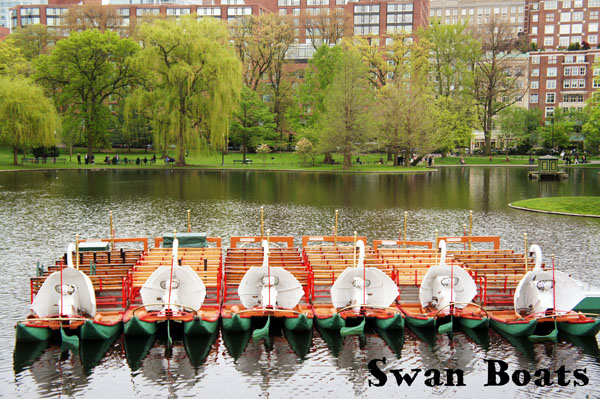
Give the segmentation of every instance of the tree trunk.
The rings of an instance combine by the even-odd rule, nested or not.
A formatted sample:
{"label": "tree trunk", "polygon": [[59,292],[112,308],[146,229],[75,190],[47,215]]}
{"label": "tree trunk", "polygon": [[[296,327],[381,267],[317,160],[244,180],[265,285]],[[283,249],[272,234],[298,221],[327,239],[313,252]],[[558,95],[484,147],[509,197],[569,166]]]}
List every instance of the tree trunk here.
{"label": "tree trunk", "polygon": [[13,158],[14,165],[18,165],[18,149],[17,147],[13,147],[13,151],[14,159]]}
{"label": "tree trunk", "polygon": [[91,128],[90,130],[92,114],[92,108],[89,104],[88,106],[87,112],[88,114],[86,119],[87,127],[86,125],[87,140],[88,144],[87,149],[88,158],[91,162],[91,160],[93,153],[93,136]]}
{"label": "tree trunk", "polygon": [[[387,161],[394,161],[393,165],[396,166],[397,166],[397,157],[398,151],[393,151],[391,147],[389,145],[387,148]],[[395,154],[395,159],[392,159],[392,158]]]}
{"label": "tree trunk", "polygon": [[352,165],[352,160],[351,162],[352,154],[350,153],[344,153],[343,164],[343,169],[345,170],[349,169]]}
{"label": "tree trunk", "polygon": [[333,164],[334,162],[332,155],[330,152],[326,152],[324,158],[323,163],[326,164]]}
{"label": "tree trunk", "polygon": [[180,125],[180,129],[179,134],[177,138],[176,147],[177,157],[176,166],[184,166],[186,165],[185,156],[184,141],[183,134],[182,128],[183,130],[183,125]]}
{"label": "tree trunk", "polygon": [[247,148],[245,144],[243,144],[241,148],[242,150],[243,160],[244,165],[246,161]]}

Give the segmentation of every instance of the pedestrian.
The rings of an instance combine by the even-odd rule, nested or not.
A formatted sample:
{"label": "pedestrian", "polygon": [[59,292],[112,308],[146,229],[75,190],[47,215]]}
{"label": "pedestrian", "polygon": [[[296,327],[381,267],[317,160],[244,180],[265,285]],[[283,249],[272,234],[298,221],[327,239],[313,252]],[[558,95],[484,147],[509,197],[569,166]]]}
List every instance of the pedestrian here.
{"label": "pedestrian", "polygon": [[77,153],[77,156],[78,164],[81,164],[81,157],[80,153]]}
{"label": "pedestrian", "polygon": [[85,154],[84,159],[85,164],[87,165],[89,163],[88,154]]}
{"label": "pedestrian", "polygon": [[489,161],[492,162],[492,155],[489,156]]}

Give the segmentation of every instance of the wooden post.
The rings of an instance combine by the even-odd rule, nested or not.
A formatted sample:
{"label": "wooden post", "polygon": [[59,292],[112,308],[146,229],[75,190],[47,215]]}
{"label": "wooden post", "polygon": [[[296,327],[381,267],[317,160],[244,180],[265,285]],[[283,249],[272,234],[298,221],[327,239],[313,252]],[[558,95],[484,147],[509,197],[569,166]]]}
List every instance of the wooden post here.
{"label": "wooden post", "polygon": [[357,235],[357,231],[355,231],[354,234],[354,238],[353,255],[353,266],[356,267],[356,251]]}
{"label": "wooden post", "polygon": [[335,212],[335,216],[334,233],[334,245],[338,246],[337,245],[337,241],[338,223],[338,215],[339,213],[337,209]]}
{"label": "wooden post", "polygon": [[472,209],[469,213],[469,250],[471,250],[471,244],[472,230],[472,225],[473,213]]}
{"label": "wooden post", "polygon": [[406,240],[407,224],[408,212],[405,211],[404,216],[404,231],[403,235],[404,247],[406,247]]}
{"label": "wooden post", "polygon": [[525,253],[524,252],[525,259],[525,273],[529,272],[528,271],[528,252],[527,237],[527,233],[524,233],[524,237]]}
{"label": "wooden post", "polygon": [[261,239],[264,238],[264,207],[261,206],[261,214],[260,218],[261,228]]}
{"label": "wooden post", "polygon": [[191,232],[191,210],[187,210],[187,222],[188,232]]}
{"label": "wooden post", "polygon": [[114,234],[113,219],[113,215],[112,210],[109,211],[110,226],[111,242],[111,246],[113,250],[115,247]]}
{"label": "wooden post", "polygon": [[79,270],[79,234],[76,234],[76,269]]}

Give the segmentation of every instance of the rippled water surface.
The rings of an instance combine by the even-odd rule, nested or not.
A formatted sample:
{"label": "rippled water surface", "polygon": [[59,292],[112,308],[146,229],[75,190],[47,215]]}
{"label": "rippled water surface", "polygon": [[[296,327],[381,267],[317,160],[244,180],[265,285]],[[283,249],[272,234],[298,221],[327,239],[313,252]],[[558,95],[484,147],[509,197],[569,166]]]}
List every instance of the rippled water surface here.
{"label": "rippled water surface", "polygon": [[[193,229],[224,238],[224,246],[228,246],[230,236],[259,234],[259,207],[265,206],[265,225],[273,235],[293,235],[299,239],[302,235],[322,235],[332,232],[334,209],[340,209],[339,235],[350,235],[355,230],[371,239],[397,238],[406,210],[409,215],[408,240],[433,240],[436,228],[442,236],[462,234],[469,210],[473,210],[473,235],[501,235],[503,248],[514,248],[522,252],[524,231],[528,233],[530,243],[540,243],[546,263],[554,252],[559,268],[582,280],[600,287],[600,220],[548,215],[511,210],[506,204],[523,198],[566,195],[600,195],[598,169],[569,170],[569,180],[557,182],[528,181],[525,168],[449,168],[433,173],[415,175],[329,174],[266,172],[172,171],[46,171],[0,173],[0,270],[2,314],[0,321],[0,396],[10,397],[197,397],[213,393],[235,397],[290,397],[316,395],[323,397],[378,396],[410,397],[445,396],[475,397],[600,397],[600,352],[596,339],[578,340],[561,337],[557,344],[510,341],[492,331],[481,336],[459,332],[452,336],[420,337],[408,329],[400,336],[384,336],[373,331],[362,337],[333,338],[315,331],[310,336],[272,336],[269,342],[245,343],[243,337],[215,337],[213,342],[185,342],[179,339],[169,351],[160,339],[148,346],[119,338],[113,342],[83,346],[78,355],[61,351],[60,346],[14,348],[14,323],[27,314],[29,303],[29,277],[35,273],[35,262],[50,263],[62,255],[76,232],[84,238],[109,236],[108,210],[113,210],[117,237],[153,237],[186,226],[186,210],[191,208]],[[560,387],[555,373],[550,387],[538,387],[532,383],[521,387],[512,382],[500,387],[484,387],[488,377],[486,359],[507,361],[510,373],[520,369],[533,373],[538,369],[556,370],[563,365],[571,372],[569,385]],[[388,380],[384,387],[369,386],[368,381],[377,382],[368,369],[368,361],[385,357],[387,362],[383,369],[422,369],[412,386],[397,386],[393,375],[387,372]],[[425,386],[424,370],[463,369],[465,386]],[[590,384],[575,387],[572,373],[576,369],[584,369]]]}

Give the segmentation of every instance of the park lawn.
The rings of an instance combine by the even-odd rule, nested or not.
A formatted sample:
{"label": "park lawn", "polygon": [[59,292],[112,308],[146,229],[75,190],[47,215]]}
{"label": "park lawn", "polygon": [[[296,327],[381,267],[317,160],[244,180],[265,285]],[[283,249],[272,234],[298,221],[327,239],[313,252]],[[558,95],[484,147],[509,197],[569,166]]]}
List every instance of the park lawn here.
{"label": "park lawn", "polygon": [[550,197],[529,199],[515,202],[511,205],[537,210],[568,213],[588,215],[596,215],[600,216],[600,196],[579,196],[575,197]]}
{"label": "park lawn", "polygon": [[[315,156],[314,164],[309,160],[305,163],[293,152],[261,154],[247,154],[246,158],[253,161],[250,165],[239,162],[243,159],[242,153],[232,152],[224,154],[224,165],[222,165],[222,155],[218,153],[197,154],[191,153],[185,158],[189,168],[257,170],[339,171],[343,171],[341,164],[343,155],[334,154],[335,165],[329,165],[321,164],[323,153]],[[165,164],[164,160],[158,158],[156,164],[144,163],[137,165],[135,163],[114,165],[105,165],[104,160],[107,155],[111,158],[117,153],[122,162],[126,156],[132,162],[137,158],[150,160],[154,154],[150,149],[146,154],[143,149],[135,149],[130,153],[123,149],[114,149],[94,153],[96,162],[94,165],[85,165],[83,158],[86,149],[76,147],[72,157],[62,151],[55,164],[52,158],[48,158],[46,163],[35,163],[27,162],[23,164],[13,165],[13,155],[9,148],[0,148],[0,170],[68,169],[129,168],[172,168],[173,166]],[[378,154],[359,155],[362,164],[356,164],[357,155],[353,157],[353,166],[347,172],[417,172],[427,170],[424,166],[407,168],[393,166],[389,161],[379,165],[379,160],[386,155]],[[77,164],[77,153],[82,154],[82,164]],[[168,156],[175,157],[174,151],[169,151]],[[25,158],[33,158],[33,155],[29,154]],[[24,156],[19,155],[19,163]]]}
{"label": "park lawn", "polygon": [[[492,156],[492,161],[489,160],[489,156],[483,156],[476,155],[472,156],[464,156],[465,165],[478,165],[482,166],[489,165],[528,165],[529,161],[529,156],[509,156],[509,162],[506,161],[506,155],[496,155]],[[437,157],[434,162],[434,166],[456,165],[460,165],[460,157],[456,156],[451,156],[447,157]]]}

